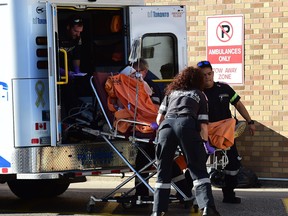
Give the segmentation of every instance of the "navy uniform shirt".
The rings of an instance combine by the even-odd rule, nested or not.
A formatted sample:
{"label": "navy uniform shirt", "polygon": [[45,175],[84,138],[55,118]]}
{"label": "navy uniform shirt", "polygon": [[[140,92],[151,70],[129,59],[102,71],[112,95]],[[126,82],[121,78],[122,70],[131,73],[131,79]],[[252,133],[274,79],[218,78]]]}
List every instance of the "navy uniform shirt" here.
{"label": "navy uniform shirt", "polygon": [[235,105],[240,99],[240,97],[228,84],[219,82],[214,82],[214,84],[212,88],[206,89],[204,91],[208,99],[209,115],[209,122],[214,122],[226,119],[232,117],[230,109],[230,104]]}
{"label": "navy uniform shirt", "polygon": [[[81,55],[82,40],[81,37],[77,39],[72,39],[66,32],[60,35],[59,43],[59,47],[60,49],[64,49],[67,53],[68,63],[69,70],[74,70],[72,61],[80,59]],[[60,65],[63,69],[64,65],[64,64],[61,60]],[[64,58],[61,52],[61,57],[60,59]]]}
{"label": "navy uniform shirt", "polygon": [[206,97],[201,90],[192,90],[186,91],[180,90],[176,90],[171,92],[171,94],[165,96],[161,105],[158,112],[159,113],[166,116],[171,115],[188,115],[193,117],[194,119],[199,121],[199,123],[208,123],[208,114],[207,101]]}
{"label": "navy uniform shirt", "polygon": [[[154,103],[160,105],[161,102],[163,97],[162,96],[163,94],[159,84],[161,83],[156,83],[152,81],[155,80],[159,80],[159,78],[154,74],[150,71],[148,69],[148,71],[145,78],[144,79],[150,87],[153,93],[152,92],[151,98],[153,102]],[[164,89],[163,90],[164,92]]]}

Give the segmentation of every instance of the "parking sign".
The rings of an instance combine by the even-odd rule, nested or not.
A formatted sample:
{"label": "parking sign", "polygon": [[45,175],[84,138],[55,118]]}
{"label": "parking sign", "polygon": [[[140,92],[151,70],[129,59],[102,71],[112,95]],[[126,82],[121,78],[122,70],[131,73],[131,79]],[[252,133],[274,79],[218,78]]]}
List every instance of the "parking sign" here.
{"label": "parking sign", "polygon": [[211,63],[213,67],[215,81],[222,81],[232,85],[244,85],[244,34],[243,15],[227,15],[225,16],[208,16],[207,19],[207,58]]}

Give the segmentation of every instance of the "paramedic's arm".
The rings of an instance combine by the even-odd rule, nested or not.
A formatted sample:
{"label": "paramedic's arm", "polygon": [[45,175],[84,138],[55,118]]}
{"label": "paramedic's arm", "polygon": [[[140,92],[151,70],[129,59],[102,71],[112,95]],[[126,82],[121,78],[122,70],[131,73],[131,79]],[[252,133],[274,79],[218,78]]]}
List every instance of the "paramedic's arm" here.
{"label": "paramedic's arm", "polygon": [[200,126],[200,130],[201,128],[200,132],[201,138],[206,141],[208,141],[208,124],[206,123],[201,123]]}
{"label": "paramedic's arm", "polygon": [[159,126],[164,119],[164,115],[163,115],[159,113],[158,114],[156,120],[156,122]]}
{"label": "paramedic's arm", "polygon": [[[241,101],[238,101],[235,105],[235,107],[237,110],[246,121],[249,122],[252,120],[247,110]],[[254,135],[256,128],[254,124],[248,124],[249,128],[249,131],[251,135]]]}

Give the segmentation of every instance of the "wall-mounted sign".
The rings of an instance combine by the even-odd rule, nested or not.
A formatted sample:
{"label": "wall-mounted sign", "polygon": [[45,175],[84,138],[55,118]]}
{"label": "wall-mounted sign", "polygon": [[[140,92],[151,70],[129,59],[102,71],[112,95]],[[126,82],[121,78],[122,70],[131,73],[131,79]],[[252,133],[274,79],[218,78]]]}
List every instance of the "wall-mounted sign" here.
{"label": "wall-mounted sign", "polygon": [[208,16],[207,19],[207,58],[213,66],[214,73],[214,77],[215,81],[222,81],[232,85],[244,85],[244,32],[243,15],[224,15],[222,16]]}

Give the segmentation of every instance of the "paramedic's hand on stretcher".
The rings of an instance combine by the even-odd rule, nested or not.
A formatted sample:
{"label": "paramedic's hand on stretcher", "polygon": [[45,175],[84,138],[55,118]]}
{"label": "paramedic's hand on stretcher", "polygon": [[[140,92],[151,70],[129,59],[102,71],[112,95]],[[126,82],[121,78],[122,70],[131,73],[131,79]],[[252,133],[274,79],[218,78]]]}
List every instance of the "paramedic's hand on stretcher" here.
{"label": "paramedic's hand on stretcher", "polygon": [[207,154],[213,154],[215,152],[215,148],[211,145],[209,141],[203,141],[204,147]]}
{"label": "paramedic's hand on stretcher", "polygon": [[150,126],[153,130],[157,130],[159,126],[158,125],[156,122],[152,122],[150,125]]}

